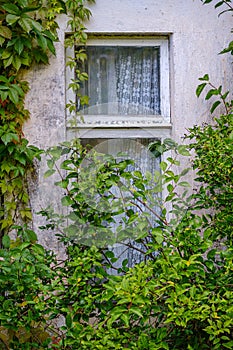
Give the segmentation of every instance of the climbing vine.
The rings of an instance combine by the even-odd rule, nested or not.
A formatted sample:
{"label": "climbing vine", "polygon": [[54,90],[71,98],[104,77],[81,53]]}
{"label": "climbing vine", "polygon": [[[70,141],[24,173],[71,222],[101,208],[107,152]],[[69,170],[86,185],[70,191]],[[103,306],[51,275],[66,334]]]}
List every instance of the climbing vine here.
{"label": "climbing vine", "polygon": [[[68,16],[68,25],[73,33],[66,40],[66,46],[72,46],[78,43],[84,43],[86,39],[83,22],[89,18],[91,14],[84,4],[95,1],[53,0],[15,0],[13,1],[1,1],[0,6],[0,240],[5,236],[16,222],[26,222],[31,219],[31,212],[29,202],[29,196],[27,188],[27,177],[28,171],[32,170],[34,158],[40,156],[40,150],[34,146],[30,146],[23,132],[23,125],[30,116],[29,112],[25,107],[25,97],[29,89],[29,83],[22,78],[25,74],[25,70],[32,68],[34,64],[48,64],[50,55],[56,55],[54,43],[58,40],[57,33],[58,25],[56,16],[65,12]],[[86,79],[85,73],[76,72],[76,81],[72,88],[77,89],[77,80]],[[83,59],[84,52],[78,51],[75,55]],[[70,61],[68,64],[74,67],[75,63]],[[7,235],[4,240],[9,240]]]}

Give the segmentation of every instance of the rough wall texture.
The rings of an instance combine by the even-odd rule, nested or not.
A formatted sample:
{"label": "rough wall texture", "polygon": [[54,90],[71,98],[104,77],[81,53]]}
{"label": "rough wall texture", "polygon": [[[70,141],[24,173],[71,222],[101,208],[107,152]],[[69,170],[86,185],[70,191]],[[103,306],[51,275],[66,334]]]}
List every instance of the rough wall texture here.
{"label": "rough wall texture", "polygon": [[[225,14],[218,18],[218,11],[214,9],[214,4],[203,6],[200,0],[96,0],[96,4],[91,6],[92,16],[90,22],[86,24],[89,32],[106,33],[142,33],[169,34],[170,40],[170,89],[172,137],[178,139],[185,133],[186,129],[194,124],[209,120],[208,111],[208,103],[203,98],[197,99],[195,95],[195,90],[198,83],[198,78],[206,73],[210,75],[211,79],[216,85],[223,84],[223,89],[231,89],[232,64],[230,55],[217,55],[230,41],[230,33],[232,22],[231,14]],[[31,90],[27,98],[27,105],[31,113],[31,119],[25,127],[25,132],[31,143],[44,148],[62,141],[66,138],[65,106],[66,102],[65,75],[65,60],[64,35],[67,30],[65,17],[60,17],[60,42],[56,44],[57,56],[52,58],[49,66],[37,67],[28,74]],[[32,201],[34,211],[38,211],[42,207],[47,206],[50,201],[58,205],[57,195],[51,185],[51,180],[45,181],[43,177],[44,166],[41,165],[38,181],[34,189]],[[43,235],[42,239],[49,245],[50,237]]]}

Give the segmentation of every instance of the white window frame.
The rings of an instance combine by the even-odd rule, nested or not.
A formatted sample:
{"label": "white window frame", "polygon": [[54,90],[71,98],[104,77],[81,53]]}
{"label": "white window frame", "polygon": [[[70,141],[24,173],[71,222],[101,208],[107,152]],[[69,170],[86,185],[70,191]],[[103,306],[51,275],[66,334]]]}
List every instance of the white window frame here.
{"label": "white window frame", "polygon": [[[87,45],[98,46],[140,46],[153,46],[160,49],[160,103],[161,115],[126,116],[108,115],[86,115],[81,118],[76,118],[75,123],[71,122],[75,116],[70,114],[67,109],[66,122],[66,135],[67,139],[80,138],[113,138],[117,139],[124,138],[151,138],[163,140],[171,137],[171,130],[172,126],[171,122],[170,105],[170,70],[169,47],[169,39],[168,35],[136,34],[112,34],[88,33]],[[68,86],[73,78],[74,80],[74,71],[67,67],[66,72],[66,102],[77,100],[75,94]],[[74,49],[68,48],[66,51],[66,57],[74,57]],[[162,192],[162,198],[166,198],[168,193],[165,187]],[[171,154],[161,155],[161,161],[165,160]]]}
{"label": "white window frame", "polygon": [[[143,134],[149,132],[150,136],[162,138],[170,136],[171,123],[170,114],[170,79],[169,56],[169,41],[168,36],[146,35],[112,35],[88,34],[87,46],[131,46],[136,47],[149,46],[153,46],[160,49],[160,103],[161,115],[126,116],[122,115],[86,115],[76,121],[77,128],[70,127],[69,123],[75,117],[67,112],[67,124],[68,134],[78,133],[78,137],[83,137],[84,134],[88,133],[88,137],[100,137],[101,131],[105,129],[104,133],[107,133],[106,137],[122,137],[122,131],[124,135],[124,129],[127,129],[127,137],[143,137]],[[74,79],[74,70],[70,70],[67,66],[66,73],[66,102],[75,101],[76,97],[74,92],[68,88],[71,79]],[[69,48],[66,53],[67,57],[74,57],[74,50]],[[138,130],[138,128],[142,128],[144,132]]]}

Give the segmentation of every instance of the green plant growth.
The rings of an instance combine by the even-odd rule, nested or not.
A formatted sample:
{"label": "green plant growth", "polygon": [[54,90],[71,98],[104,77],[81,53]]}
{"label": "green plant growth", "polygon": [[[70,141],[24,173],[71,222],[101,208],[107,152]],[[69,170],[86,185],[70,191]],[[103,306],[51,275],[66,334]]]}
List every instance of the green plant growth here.
{"label": "green plant growth", "polygon": [[[206,99],[215,98],[210,112],[214,113],[219,106],[225,107],[225,112],[214,120],[213,125],[194,126],[185,137],[192,142],[191,146],[178,145],[170,139],[150,145],[150,149],[156,157],[165,156],[158,171],[142,174],[131,159],[122,154],[115,158],[110,155],[101,155],[81,146],[77,140],[48,149],[48,170],[44,176],[52,176],[56,171],[62,178],[55,184],[65,192],[61,202],[67,209],[67,216],[61,216],[50,210],[41,211],[47,220],[43,228],[53,230],[65,250],[64,261],[59,261],[53,254],[38,244],[35,233],[25,226],[15,226],[16,235],[13,241],[6,234],[2,240],[3,247],[0,251],[1,286],[0,329],[0,346],[4,349],[125,349],[165,349],[176,350],[233,349],[233,297],[232,202],[232,161],[233,147],[232,140],[233,128],[232,111],[233,103],[221,87],[215,87],[206,74],[201,80],[196,92],[198,97],[209,86]],[[16,73],[17,69],[12,65],[10,75],[1,79],[4,93],[2,103],[4,111],[16,110],[14,100],[23,101],[27,86],[19,80]],[[85,43],[83,22],[90,14],[88,10],[83,12],[84,1],[65,3],[72,15],[70,24],[76,34],[68,38],[66,44]],[[180,158],[189,156],[189,149],[195,150],[192,166],[197,172],[197,189],[192,194],[185,178],[189,169],[174,172],[173,167],[179,168]],[[126,259],[119,264],[118,258],[106,242],[120,242],[139,254],[141,262],[131,267]],[[25,21],[31,29],[34,41],[37,36],[34,20],[27,9],[20,15],[3,9],[4,19],[0,25],[6,27],[6,18],[19,29]],[[2,136],[3,147],[13,147],[13,152],[24,145],[23,153],[38,151],[29,148],[21,133],[21,124],[15,129],[11,129],[10,136]],[[75,88],[85,76],[81,71],[76,73],[77,79],[71,87]],[[38,19],[40,24],[47,23],[53,28],[54,9],[49,20]],[[226,6],[231,7],[231,1],[220,1],[215,7]],[[18,8],[26,6],[24,2],[12,4]],[[5,28],[3,38],[8,40],[9,31]],[[85,59],[85,53],[79,52],[79,60]],[[167,194],[165,198],[160,195],[162,188]],[[172,151],[173,157],[166,157],[167,151]],[[48,38],[45,33],[44,38],[49,49]],[[59,1],[56,6],[64,10]],[[74,60],[69,63],[75,69]],[[8,191],[7,197],[13,193]]]}
{"label": "green plant growth", "polygon": [[[188,168],[176,174],[172,169],[172,165],[179,166],[179,157],[189,155],[187,147],[177,145],[169,139],[162,145],[158,143],[150,146],[157,155],[172,149],[176,156],[160,163],[161,169],[153,174],[143,174],[139,171],[130,169],[132,160],[94,154],[82,148],[77,140],[72,143],[66,143],[50,150],[48,162],[49,168],[45,176],[49,176],[55,171],[57,160],[65,154],[65,159],[61,164],[61,169],[66,171],[66,176],[55,184],[67,192],[61,202],[70,209],[65,221],[71,223],[63,228],[59,217],[46,211],[41,213],[49,218],[47,228],[53,228],[67,248],[68,258],[64,264],[66,280],[58,300],[58,310],[62,310],[65,321],[62,348],[67,349],[120,349],[124,348],[139,349],[219,349],[232,347],[232,249],[229,216],[223,216],[222,195],[231,196],[232,187],[228,186],[216,190],[219,195],[210,202],[210,194],[211,182],[200,177],[201,167],[196,180],[201,183],[200,189],[189,197],[187,191],[188,183],[182,179],[188,172]],[[126,248],[133,249],[142,256],[141,263],[130,268],[126,259],[116,268],[117,257],[105,242],[123,241]],[[194,160],[194,168],[197,161],[205,164],[199,155],[201,144],[208,159],[210,150],[206,148],[205,139],[209,126],[191,129],[189,137],[198,139],[191,147],[198,152]],[[164,200],[157,194],[166,187],[168,195]],[[218,123],[210,127],[217,133],[222,131]],[[199,209],[209,209],[210,213],[196,214]],[[230,160],[232,156],[232,143],[226,157]],[[219,233],[219,221],[215,218],[221,218],[221,226],[226,228]],[[172,204],[173,210],[168,213],[166,209],[168,204]],[[87,196],[87,187],[92,190],[91,196]],[[216,120],[224,120],[225,115]],[[159,213],[153,209],[160,207]],[[118,273],[112,273],[115,267]],[[229,128],[233,127],[230,121]],[[94,168],[99,170],[94,173]],[[119,191],[117,196],[116,187]]]}
{"label": "green plant growth", "polygon": [[29,146],[22,130],[24,122],[29,118],[29,113],[25,108],[25,96],[29,89],[28,82],[22,79],[22,70],[29,69],[35,64],[43,64],[48,63],[50,54],[55,54],[54,43],[57,39],[56,33],[57,25],[55,20],[58,13],[66,11],[63,2],[18,0],[14,1],[1,1],[0,8],[0,112],[1,119],[0,124],[0,195],[1,199],[0,222],[1,238],[8,233],[14,223],[25,222],[29,221],[31,218],[27,185],[27,177],[28,171],[32,171],[34,158],[39,156],[40,151],[35,147]]}

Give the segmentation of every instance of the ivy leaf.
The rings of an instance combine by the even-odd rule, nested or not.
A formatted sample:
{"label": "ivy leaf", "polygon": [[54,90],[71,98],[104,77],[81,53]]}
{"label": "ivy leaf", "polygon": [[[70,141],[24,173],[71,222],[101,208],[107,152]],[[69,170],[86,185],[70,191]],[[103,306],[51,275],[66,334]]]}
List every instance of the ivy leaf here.
{"label": "ivy leaf", "polygon": [[14,141],[18,142],[19,141],[18,136],[19,135],[10,132],[10,133],[3,134],[1,137],[1,139],[5,145],[6,145],[14,140]]}
{"label": "ivy leaf", "polygon": [[15,50],[18,54],[19,55],[21,55],[22,52],[24,47],[23,40],[22,42],[21,38],[18,38],[16,41],[14,46]]}
{"label": "ivy leaf", "polygon": [[20,58],[18,56],[14,55],[12,62],[13,67],[18,71],[20,68],[22,63]]}
{"label": "ivy leaf", "polygon": [[0,76],[0,81],[2,81],[6,83],[8,83],[9,82],[7,78],[5,76],[1,75]]}
{"label": "ivy leaf", "polygon": [[23,28],[22,29],[28,33],[31,31],[32,27],[31,19],[28,17],[24,18],[26,17],[21,17],[19,21],[19,25]]}
{"label": "ivy leaf", "polygon": [[[12,54],[10,50],[4,50],[2,53],[1,58],[4,60],[10,57],[11,57]],[[7,81],[4,81],[8,83],[8,79]]]}
{"label": "ivy leaf", "polygon": [[17,104],[19,101],[19,96],[16,90],[12,88],[8,90],[10,91],[9,92],[8,94],[11,101],[15,104]]}
{"label": "ivy leaf", "polygon": [[8,91],[0,91],[1,100],[4,101],[7,99],[8,95]]}
{"label": "ivy leaf", "polygon": [[47,39],[47,44],[48,48],[53,55],[57,54],[56,53],[55,46],[54,48],[53,41],[49,39]]}
{"label": "ivy leaf", "polygon": [[72,326],[72,319],[71,315],[68,314],[66,317],[65,322],[68,329],[70,329]]}
{"label": "ivy leaf", "polygon": [[12,32],[8,27],[0,25],[0,35],[5,38],[7,39],[11,39],[12,35]]}
{"label": "ivy leaf", "polygon": [[24,13],[28,12],[26,13],[31,12],[33,12],[39,10],[41,7],[41,5],[37,6],[35,6],[27,7],[27,6],[23,8],[22,12]]}
{"label": "ivy leaf", "polygon": [[30,19],[31,25],[36,31],[41,32],[43,29],[40,23],[34,20]]}
{"label": "ivy leaf", "polygon": [[46,51],[47,47],[47,41],[45,37],[43,35],[39,34],[37,35],[37,39],[38,45],[43,49],[41,50]]}
{"label": "ivy leaf", "polygon": [[2,8],[6,11],[11,14],[18,15],[19,17],[20,13],[20,9],[17,6],[13,4],[8,3],[2,6]]}
{"label": "ivy leaf", "polygon": [[2,246],[3,244],[4,248],[8,248],[6,249],[10,248],[10,237],[8,235],[4,235],[2,239]]}
{"label": "ivy leaf", "polygon": [[13,14],[8,14],[6,17],[6,19],[7,23],[11,25],[18,21],[20,18],[21,17]]}
{"label": "ivy leaf", "polygon": [[37,240],[37,236],[35,232],[29,229],[26,231],[28,237],[31,243],[32,242],[36,242]]}
{"label": "ivy leaf", "polygon": [[13,55],[12,54],[9,58],[4,60],[4,67],[6,68],[12,64],[13,59]]}
{"label": "ivy leaf", "polygon": [[22,91],[21,87],[16,84],[13,84],[12,87],[12,89],[16,90],[19,96],[23,96],[24,94],[23,89]]}

